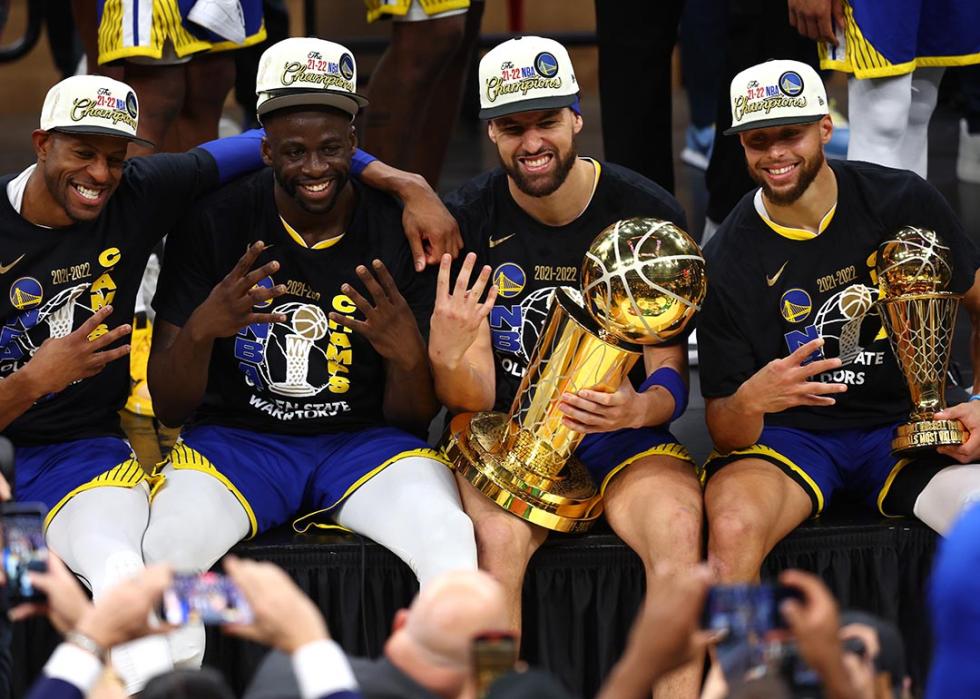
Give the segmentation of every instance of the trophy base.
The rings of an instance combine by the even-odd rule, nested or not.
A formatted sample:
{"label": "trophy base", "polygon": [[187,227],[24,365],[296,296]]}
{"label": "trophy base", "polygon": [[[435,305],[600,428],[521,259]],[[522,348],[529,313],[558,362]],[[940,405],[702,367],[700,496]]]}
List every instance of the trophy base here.
{"label": "trophy base", "polygon": [[941,446],[957,446],[965,442],[969,434],[961,422],[957,420],[925,420],[906,423],[898,426],[896,434],[891,443],[891,452],[895,455],[907,456],[926,451],[932,451]]}
{"label": "trophy base", "polygon": [[560,474],[552,479],[544,479],[529,469],[519,467],[520,474],[514,471],[507,454],[494,453],[491,446],[500,444],[508,421],[507,414],[492,412],[460,414],[451,421],[445,452],[456,471],[493,502],[516,516],[551,530],[563,532],[585,532],[603,512],[601,497],[584,465],[573,457],[567,461]]}

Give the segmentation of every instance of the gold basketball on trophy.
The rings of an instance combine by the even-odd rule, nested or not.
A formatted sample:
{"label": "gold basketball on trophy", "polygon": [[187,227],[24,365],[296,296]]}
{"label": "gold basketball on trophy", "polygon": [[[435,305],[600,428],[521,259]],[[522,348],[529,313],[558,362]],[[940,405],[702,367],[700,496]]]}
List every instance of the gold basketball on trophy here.
{"label": "gold basketball on trophy", "polygon": [[459,414],[451,421],[445,451],[458,473],[499,506],[540,526],[559,531],[585,531],[602,512],[602,498],[584,465],[572,455],[585,435],[566,427],[560,406],[562,394],[588,389],[614,393],[642,355],[640,344],[657,344],[679,334],[698,308],[706,291],[703,257],[696,243],[676,226],[648,217],[620,221],[604,229],[592,244],[583,265],[582,277],[588,313],[565,288],[557,289],[509,413],[489,412]]}
{"label": "gold basketball on trophy", "polygon": [[881,245],[876,263],[879,287],[884,297],[890,297],[942,292],[948,288],[952,276],[951,253],[948,247],[944,246],[935,232],[928,229],[907,226],[898,230],[893,237]]}
{"label": "gold basketball on trophy", "polygon": [[619,340],[645,345],[662,343],[678,335],[694,315],[706,293],[705,263],[698,246],[688,234],[671,222],[652,218],[632,218],[617,222],[602,232],[590,246],[582,266],[582,289],[588,309],[601,329]]}

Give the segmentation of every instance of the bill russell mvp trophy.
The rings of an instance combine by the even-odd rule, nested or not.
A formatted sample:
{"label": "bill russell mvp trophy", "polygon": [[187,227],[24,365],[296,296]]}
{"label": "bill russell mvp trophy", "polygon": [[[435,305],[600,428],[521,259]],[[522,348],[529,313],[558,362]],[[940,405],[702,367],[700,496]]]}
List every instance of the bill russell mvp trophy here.
{"label": "bill russell mvp trophy", "polygon": [[592,243],[581,268],[581,282],[584,307],[566,290],[558,287],[509,414],[490,412],[458,414],[450,424],[445,452],[457,471],[486,496],[515,515],[549,529],[566,532],[587,530],[602,511],[601,496],[584,465],[572,455],[585,435],[565,427],[559,405],[562,394],[587,389],[614,393],[642,354],[642,345],[660,344],[680,334],[699,308],[706,291],[704,260],[698,245],[675,224],[651,218],[634,218],[617,222],[603,230]]}
{"label": "bill russell mvp trophy", "polygon": [[969,435],[960,420],[934,420],[933,414],[946,408],[945,386],[956,316],[962,295],[947,291],[952,275],[951,253],[934,231],[907,226],[903,228],[879,247],[876,265],[881,298],[877,301],[881,317],[892,348],[910,391],[913,408],[910,421],[899,426],[891,445],[892,453],[898,456],[962,444]]}

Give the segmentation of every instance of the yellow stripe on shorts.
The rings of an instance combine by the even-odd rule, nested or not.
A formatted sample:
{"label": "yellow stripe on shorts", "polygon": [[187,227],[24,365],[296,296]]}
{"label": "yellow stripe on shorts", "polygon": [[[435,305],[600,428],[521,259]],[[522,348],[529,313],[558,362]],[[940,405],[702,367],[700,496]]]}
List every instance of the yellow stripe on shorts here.
{"label": "yellow stripe on shorts", "polygon": [[116,487],[133,488],[146,480],[154,491],[159,485],[160,477],[148,475],[136,459],[135,455],[131,455],[130,458],[111,468],[87,482],[77,487],[64,496],[48,513],[44,522],[45,530],[59,511],[74,497],[82,492],[101,487]]}
{"label": "yellow stripe on shorts", "polygon": [[[373,22],[383,17],[400,16],[405,16],[413,0],[365,0],[367,11],[367,22]],[[425,13],[430,16],[444,12],[469,8],[470,0],[418,0]]]}
{"label": "yellow stripe on shorts", "polygon": [[340,498],[325,508],[309,513],[298,518],[293,523],[293,529],[298,533],[306,533],[311,526],[321,529],[338,529],[344,531],[351,531],[338,524],[331,524],[313,521],[316,517],[335,508],[343,502],[358,489],[389,466],[400,460],[415,456],[430,458],[439,462],[451,468],[450,464],[443,454],[431,448],[424,448],[410,450],[398,453],[364,475],[352,484]]}

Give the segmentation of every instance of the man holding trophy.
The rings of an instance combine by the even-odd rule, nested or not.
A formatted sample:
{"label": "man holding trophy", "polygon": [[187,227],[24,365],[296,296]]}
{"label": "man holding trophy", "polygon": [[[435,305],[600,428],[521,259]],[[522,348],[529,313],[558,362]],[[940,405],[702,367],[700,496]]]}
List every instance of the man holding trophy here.
{"label": "man holding trophy", "polygon": [[971,342],[975,394],[980,386],[980,285],[975,283],[979,257],[947,203],[935,189],[913,173],[861,162],[825,161],[823,150],[833,131],[825,90],[818,74],[805,64],[780,59],[753,66],[734,77],[731,86],[732,129],[742,141],[749,172],[761,188],[745,196],[705,250],[711,284],[698,325],[702,391],[706,399],[706,419],[716,448],[704,468],[709,558],[725,583],[757,579],[761,562],[774,545],[805,519],[819,514],[837,491],[846,490],[887,516],[915,515],[940,533],[945,533],[964,504],[980,497],[980,465],[958,465],[980,458],[980,402],[974,401],[944,411],[943,391],[957,304],[965,305],[973,323]]}
{"label": "man holding trophy", "polygon": [[[610,526],[642,559],[649,577],[655,564],[694,565],[701,557],[702,494],[689,454],[666,429],[683,412],[687,398],[686,350],[683,338],[657,346],[634,347],[634,360],[642,355],[630,379],[602,384],[561,380],[549,384],[547,372],[536,375],[535,390],[523,390],[534,365],[535,347],[553,328],[548,308],[554,295],[575,316],[582,263],[594,238],[608,226],[628,217],[653,217],[670,240],[698,252],[686,259],[703,263],[696,245],[679,229],[685,226],[684,212],[673,197],[657,185],[624,168],[576,155],[575,140],[584,123],[578,109],[578,87],[567,51],[555,41],[526,36],[498,45],[480,61],[481,118],[485,118],[502,167],[472,180],[447,198],[447,205],[459,222],[467,254],[454,284],[450,282],[450,258],[443,256],[428,348],[439,398],[458,418],[453,420],[447,452],[456,465],[463,504],[475,527],[480,565],[505,584],[515,624],[520,624],[521,588],[527,564],[550,530],[580,531],[604,508]],[[546,506],[555,479],[525,472],[523,483],[540,486],[541,498],[515,488],[488,486],[472,468],[464,468],[479,440],[480,414],[471,422],[467,412],[496,410],[501,418],[513,404],[527,427],[536,411],[553,426],[554,452],[566,456],[572,450],[582,478],[566,477],[557,487],[578,488],[594,495],[582,497],[581,519],[541,513]],[[515,418],[507,429],[514,439],[485,446],[484,456],[517,459],[550,450],[537,433],[525,444],[528,434]],[[696,696],[701,667],[691,667],[666,683],[663,696]],[[579,354],[609,349],[593,337]],[[562,351],[555,348],[549,364],[556,365]],[[480,300],[492,276],[492,286],[486,301]],[[483,434],[493,443],[497,438],[491,429]],[[684,269],[689,279],[703,276]],[[569,390],[572,385],[598,389]],[[457,429],[460,418],[469,425]]]}

